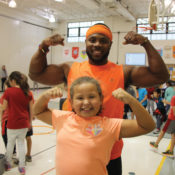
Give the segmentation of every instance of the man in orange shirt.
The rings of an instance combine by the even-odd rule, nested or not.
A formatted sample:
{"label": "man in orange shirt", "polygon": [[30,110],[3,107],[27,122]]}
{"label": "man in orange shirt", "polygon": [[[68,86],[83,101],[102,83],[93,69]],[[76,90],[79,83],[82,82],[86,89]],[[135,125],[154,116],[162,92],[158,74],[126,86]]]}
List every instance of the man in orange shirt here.
{"label": "man in orange shirt", "polygon": [[[102,113],[100,114],[103,116],[107,116],[111,118],[122,118],[123,114],[123,103],[119,101],[116,103],[114,103],[111,93],[114,89],[120,88],[124,88],[130,84],[143,87],[147,86],[151,86],[163,83],[169,79],[169,74],[165,65],[161,57],[156,50],[152,45],[147,38],[134,32],[128,32],[125,38],[124,44],[129,44],[140,45],[144,48],[147,53],[149,66],[142,67],[128,66],[117,65],[109,61],[108,60],[108,56],[112,43],[112,32],[106,25],[102,24],[95,24],[94,26],[90,27],[86,34],[86,50],[89,60],[81,63],[74,62],[66,62],[62,64],[56,65],[53,64],[49,65],[47,63],[47,59],[46,55],[49,50],[49,46],[64,45],[64,40],[61,36],[57,34],[47,38],[41,43],[38,50],[33,56],[31,60],[29,71],[29,75],[32,80],[45,84],[50,85],[56,85],[67,81],[68,85],[68,99],[69,97],[69,88],[71,83],[77,78],[81,76],[90,76],[96,79],[100,82],[104,96]],[[117,141],[112,152],[111,156],[111,160],[107,167],[109,175],[118,175],[122,174],[121,157],[121,153],[123,144],[122,140]],[[71,110],[70,104],[69,109]]]}

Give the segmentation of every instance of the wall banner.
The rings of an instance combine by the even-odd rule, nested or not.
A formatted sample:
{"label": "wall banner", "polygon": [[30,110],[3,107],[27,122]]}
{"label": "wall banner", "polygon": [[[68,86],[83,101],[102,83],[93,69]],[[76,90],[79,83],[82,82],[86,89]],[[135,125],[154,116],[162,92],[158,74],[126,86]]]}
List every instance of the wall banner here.
{"label": "wall banner", "polygon": [[81,58],[85,59],[86,58],[87,58],[86,50],[82,50],[80,54]]}
{"label": "wall banner", "polygon": [[64,47],[63,50],[63,58],[70,58],[71,54],[70,53],[70,48],[68,47]]}
{"label": "wall banner", "polygon": [[173,49],[173,55],[172,55],[175,60],[175,47],[174,45],[172,51]]}
{"label": "wall banner", "polygon": [[166,45],[165,47],[164,45],[164,54],[163,54],[165,59],[169,59],[173,56],[171,54],[172,52],[172,47],[170,45]]}
{"label": "wall banner", "polygon": [[79,47],[72,47],[72,57],[75,59],[77,59],[79,55]]}

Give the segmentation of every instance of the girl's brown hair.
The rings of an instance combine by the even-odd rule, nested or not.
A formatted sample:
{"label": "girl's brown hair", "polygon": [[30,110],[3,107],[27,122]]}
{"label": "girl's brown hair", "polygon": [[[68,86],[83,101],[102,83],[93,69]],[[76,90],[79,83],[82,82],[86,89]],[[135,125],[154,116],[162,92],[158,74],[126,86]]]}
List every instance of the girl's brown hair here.
{"label": "girl's brown hair", "polygon": [[10,74],[9,79],[10,81],[15,80],[16,84],[19,85],[22,90],[26,96],[28,96],[29,90],[29,85],[27,81],[27,77],[25,75],[18,71],[15,71]]}

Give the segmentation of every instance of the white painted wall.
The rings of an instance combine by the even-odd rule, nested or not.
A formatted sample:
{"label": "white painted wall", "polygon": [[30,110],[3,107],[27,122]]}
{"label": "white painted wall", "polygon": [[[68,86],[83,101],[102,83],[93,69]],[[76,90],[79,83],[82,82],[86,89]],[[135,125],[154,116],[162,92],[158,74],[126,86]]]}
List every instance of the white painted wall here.
{"label": "white painted wall", "polygon": [[[1,69],[2,65],[6,65],[8,75],[13,71],[19,71],[27,75],[28,75],[29,64],[32,56],[36,50],[37,50],[40,43],[46,36],[51,35],[52,31],[48,29],[20,21],[10,18],[4,16],[0,16],[0,41],[1,39],[0,46],[0,67]],[[48,62],[51,63],[51,52],[48,56]],[[33,83],[29,78],[29,81],[30,87],[33,87]],[[43,85],[38,85],[41,86]]]}

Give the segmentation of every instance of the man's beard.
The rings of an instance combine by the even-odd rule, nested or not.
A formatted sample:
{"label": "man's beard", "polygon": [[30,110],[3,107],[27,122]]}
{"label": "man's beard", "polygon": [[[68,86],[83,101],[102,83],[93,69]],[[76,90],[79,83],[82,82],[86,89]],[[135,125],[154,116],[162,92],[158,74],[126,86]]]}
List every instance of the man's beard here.
{"label": "man's beard", "polygon": [[92,53],[91,55],[86,49],[86,52],[88,56],[89,60],[90,60],[96,65],[100,65],[101,64],[108,59],[109,52],[110,51],[106,52],[106,54],[105,54],[99,59],[95,59],[92,57]]}

